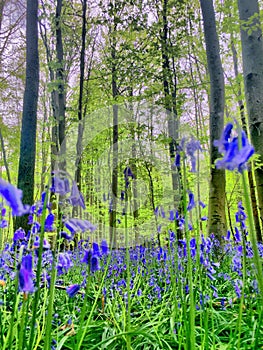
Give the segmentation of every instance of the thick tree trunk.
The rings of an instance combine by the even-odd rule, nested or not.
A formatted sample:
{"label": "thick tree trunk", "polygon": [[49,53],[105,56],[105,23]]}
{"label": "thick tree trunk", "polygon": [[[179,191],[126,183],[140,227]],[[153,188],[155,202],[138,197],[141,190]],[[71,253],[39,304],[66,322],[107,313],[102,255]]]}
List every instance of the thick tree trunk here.
{"label": "thick tree trunk", "polygon": [[226,232],[225,196],[225,171],[214,167],[215,160],[221,156],[214,145],[214,141],[220,139],[224,124],[224,118],[225,96],[223,71],[220,56],[219,42],[216,27],[214,8],[212,0],[200,0],[201,7],[203,18],[204,32],[206,45],[207,61],[210,78],[210,151],[211,173],[210,181],[209,204],[209,213],[208,230],[210,234],[213,233],[218,240],[222,242],[222,237]]}
{"label": "thick tree trunk", "polygon": [[[38,0],[27,0],[26,31],[26,80],[23,104],[22,127],[21,133],[20,154],[18,176],[18,187],[23,190],[23,202],[27,204],[33,204],[34,200],[34,180],[35,166],[36,144],[37,111],[39,80],[39,66],[38,43]],[[16,227],[21,226],[27,229],[27,217],[20,217],[16,222]]]}
{"label": "thick tree trunk", "polygon": [[[257,0],[239,0],[238,3],[240,20],[242,21],[241,32],[243,67],[246,100],[251,138],[256,152],[260,157],[260,162],[262,165],[263,159],[263,76],[263,41],[258,2]],[[255,169],[255,174],[258,200],[261,224],[262,228],[263,220],[263,166],[257,165]]]}
{"label": "thick tree trunk", "polygon": [[[259,219],[257,202],[256,193],[255,183],[251,169],[248,169],[248,177],[250,190],[250,194],[251,202],[253,213],[255,228],[257,236],[258,241],[262,242],[262,236]],[[242,96],[241,85],[239,81],[238,80],[239,71],[238,70],[238,58],[237,53],[235,47],[233,38],[231,38],[231,48],[234,66],[234,70],[236,79],[238,83],[238,102],[240,113],[242,127],[245,132],[248,133],[246,119],[244,111],[244,104],[242,100]]]}

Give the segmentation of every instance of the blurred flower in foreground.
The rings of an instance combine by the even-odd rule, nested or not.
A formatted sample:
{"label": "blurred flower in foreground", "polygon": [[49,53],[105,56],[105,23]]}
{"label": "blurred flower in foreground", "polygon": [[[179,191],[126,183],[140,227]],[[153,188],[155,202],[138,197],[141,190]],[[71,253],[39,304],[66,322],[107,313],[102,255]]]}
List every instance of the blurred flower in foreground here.
{"label": "blurred flower in foreground", "polygon": [[79,206],[83,208],[83,209],[87,209],[86,208],[84,201],[84,198],[82,194],[79,190],[76,182],[74,180],[72,186],[71,191],[71,195],[68,200],[72,206]]}
{"label": "blurred flower in foreground", "polygon": [[215,141],[214,144],[218,148],[219,152],[224,155],[222,159],[217,160],[216,165],[218,169],[237,170],[241,172],[247,168],[246,164],[249,159],[254,153],[254,148],[250,144],[244,131],[242,131],[240,137],[240,141],[238,136],[233,137],[232,135],[233,123],[228,123],[225,128],[220,139]]}
{"label": "blurred flower in foreground", "polygon": [[71,218],[64,222],[65,227],[73,234],[77,232],[83,232],[88,231],[88,230],[92,232],[96,230],[97,227],[95,226],[87,220],[84,220],[75,218]]}
{"label": "blurred flower in foreground", "polygon": [[70,188],[69,179],[68,181],[67,177],[61,178],[57,176],[53,176],[52,178],[52,182],[50,190],[53,192],[63,196],[70,192]]}
{"label": "blurred flower in foreground", "polygon": [[14,186],[7,182],[1,178],[0,179],[0,195],[6,200],[7,204],[11,207],[13,215],[16,216],[21,216],[29,212],[29,207],[27,204],[26,206],[22,203],[22,199],[23,195],[22,190],[18,189]]}

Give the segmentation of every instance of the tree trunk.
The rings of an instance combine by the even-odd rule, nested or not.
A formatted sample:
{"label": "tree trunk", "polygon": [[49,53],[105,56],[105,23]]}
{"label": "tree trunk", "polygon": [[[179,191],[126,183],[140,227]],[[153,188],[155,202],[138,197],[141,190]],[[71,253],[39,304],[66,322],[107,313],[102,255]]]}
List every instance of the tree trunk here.
{"label": "tree trunk", "polygon": [[114,103],[116,103],[116,98],[118,94],[117,83],[116,53],[116,47],[117,43],[116,40],[117,20],[114,16],[113,32],[111,33],[112,37],[111,48],[111,67],[112,89],[112,96],[114,100],[113,111],[113,132],[112,136],[113,142],[113,159],[112,164],[113,168],[112,173],[112,209],[110,213],[110,244],[112,248],[116,248],[117,244],[116,229],[117,206],[118,188],[118,105]]}
{"label": "tree trunk", "polygon": [[82,4],[82,34],[80,60],[80,75],[79,88],[78,111],[78,122],[79,120],[78,129],[78,135],[76,148],[77,150],[77,157],[76,164],[75,179],[77,183],[80,191],[81,189],[81,163],[82,145],[82,141],[84,129],[83,112],[82,107],[83,109],[83,89],[84,85],[85,63],[85,57],[86,35],[86,18],[87,2],[88,1],[84,0]]}
{"label": "tree trunk", "polygon": [[62,36],[61,21],[61,17],[63,0],[57,0],[56,13],[56,49],[57,61],[58,67],[56,71],[56,78],[58,82],[58,92],[57,96],[58,102],[57,100],[58,112],[57,120],[58,130],[58,140],[60,149],[60,153],[61,161],[59,162],[59,166],[61,170],[65,170],[66,166],[64,156],[66,151],[65,128],[65,111],[66,107],[65,92],[64,64],[63,59],[64,61],[63,45]]}
{"label": "tree trunk", "polygon": [[[239,71],[238,70],[238,60],[237,53],[235,48],[233,36],[231,34],[231,48],[234,66],[235,77],[237,81],[238,85],[238,102],[241,120],[242,127],[245,132],[248,133],[246,119],[244,111],[244,105],[241,96],[242,96],[241,85],[239,81],[238,80]],[[255,228],[257,236],[258,241],[262,242],[262,237],[259,218],[258,211],[257,200],[256,195],[255,184],[252,171],[251,169],[248,169],[248,177],[250,190],[250,194],[251,202],[253,213]]]}
{"label": "tree trunk", "polygon": [[200,0],[201,8],[203,17],[203,21],[207,58],[208,69],[210,78],[210,151],[211,173],[210,181],[209,204],[209,213],[208,230],[210,235],[212,232],[221,243],[222,237],[226,232],[225,196],[225,171],[220,169],[216,169],[214,165],[216,159],[221,157],[217,149],[214,145],[214,141],[219,139],[223,130],[224,124],[224,117],[225,97],[223,72],[220,55],[219,42],[217,34],[214,9],[212,0]]}
{"label": "tree trunk", "polygon": [[[180,177],[181,179],[180,169],[177,169],[174,165],[176,147],[179,135],[178,131],[179,125],[178,121],[176,100],[177,94],[176,88],[177,86],[174,58],[172,58],[173,68],[173,72],[171,69],[169,60],[168,35],[168,21],[167,17],[168,5],[168,0],[163,0],[162,17],[162,29],[160,34],[161,40],[162,68],[163,84],[163,88],[165,101],[164,105],[167,112],[168,124],[169,148],[171,167],[172,184],[173,194],[174,207],[178,207],[179,214],[183,212],[182,196],[183,192],[181,186]],[[177,238],[181,239],[183,238],[181,230],[177,230]]]}
{"label": "tree trunk", "polygon": [[1,130],[0,131],[0,141],[2,152],[4,164],[6,171],[8,182],[11,183],[11,178],[8,164],[7,160],[5,147],[4,142],[3,136]]}
{"label": "tree trunk", "polygon": [[[27,204],[33,204],[34,200],[34,180],[35,166],[36,144],[37,111],[39,80],[39,66],[38,43],[38,0],[27,0],[26,29],[26,79],[23,106],[22,124],[20,150],[20,154],[18,174],[18,188],[23,189],[23,201]],[[27,217],[19,217],[16,223],[16,227],[22,226],[22,227],[27,228]]]}
{"label": "tree trunk", "polygon": [[[242,21],[241,32],[242,53],[243,63],[243,72],[247,107],[250,133],[251,137],[256,153],[260,156],[259,161],[262,165],[263,159],[263,105],[263,42],[258,1],[254,0],[244,1],[246,0],[239,0],[238,3],[240,20]],[[255,166],[255,174],[258,200],[261,224],[262,228],[263,220],[263,168],[261,164]]]}

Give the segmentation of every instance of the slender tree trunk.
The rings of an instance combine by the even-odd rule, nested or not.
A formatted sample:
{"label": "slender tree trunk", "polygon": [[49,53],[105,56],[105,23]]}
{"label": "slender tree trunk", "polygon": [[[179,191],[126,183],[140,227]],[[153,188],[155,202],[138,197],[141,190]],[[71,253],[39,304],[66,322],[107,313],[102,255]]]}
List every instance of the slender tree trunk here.
{"label": "slender tree trunk", "polygon": [[111,62],[112,68],[111,66],[112,84],[112,95],[114,100],[113,111],[113,135],[112,133],[113,144],[112,179],[112,209],[110,213],[110,241],[111,247],[116,248],[117,244],[116,229],[117,202],[118,192],[118,106],[116,103],[116,99],[118,94],[117,83],[117,78],[116,55],[116,46],[117,44],[116,39],[117,21],[115,16],[114,18],[114,23],[113,32],[111,33],[112,37],[111,50]]}
{"label": "slender tree trunk", "polygon": [[[238,58],[234,43],[233,35],[231,33],[231,48],[234,66],[235,77],[237,81],[238,85],[238,102],[241,120],[243,130],[247,133],[248,133],[247,126],[247,124],[244,111],[244,104],[242,100],[242,96],[241,85],[239,81],[238,80],[239,71],[238,70]],[[262,242],[262,237],[259,218],[258,211],[257,200],[256,195],[255,184],[252,171],[251,169],[248,169],[248,176],[250,191],[250,195],[253,213],[255,227],[258,241]]]}
{"label": "slender tree trunk", "polygon": [[[167,112],[168,122],[169,150],[171,165],[171,170],[174,206],[176,207],[178,205],[179,212],[182,212],[182,190],[180,194],[180,171],[174,165],[175,155],[177,142],[179,134],[178,131],[179,126],[178,124],[177,107],[176,100],[177,94],[176,87],[177,89],[176,73],[174,61],[174,58],[172,58],[173,70],[171,69],[169,60],[168,25],[167,13],[168,11],[168,0],[163,0],[162,7],[162,29],[160,34],[161,40],[162,68],[163,84],[163,88],[165,101],[164,105]],[[177,235],[178,240],[182,238],[182,231],[178,229]]]}
{"label": "slender tree trunk", "polygon": [[258,1],[256,0],[239,0],[238,3],[240,20],[242,21],[241,32],[242,53],[243,63],[243,72],[247,107],[250,133],[251,133],[251,138],[256,152],[260,158],[259,166],[258,164],[255,168],[255,174],[258,200],[261,224],[262,228],[263,220],[263,166],[261,165],[263,161],[263,105],[263,42]]}
{"label": "slender tree trunk", "polygon": [[65,170],[66,166],[64,156],[66,152],[65,127],[65,111],[66,107],[65,90],[64,64],[64,57],[62,36],[61,19],[63,0],[57,0],[56,13],[56,49],[57,61],[58,67],[56,71],[56,78],[58,82],[58,92],[57,96],[58,116],[57,122],[58,128],[58,141],[59,143],[61,160],[59,165],[61,170]]}
{"label": "slender tree trunk", "polygon": [[218,240],[222,242],[222,236],[225,235],[226,229],[225,198],[225,171],[214,167],[215,160],[221,156],[214,145],[214,141],[220,139],[224,124],[225,93],[223,72],[220,55],[219,42],[216,27],[214,8],[212,0],[200,0],[201,7],[203,18],[204,31],[207,57],[207,61],[210,79],[210,151],[211,173],[209,199],[209,215],[208,228],[209,234],[213,233]]}
{"label": "slender tree trunk", "polygon": [[2,152],[4,164],[6,170],[7,178],[9,182],[10,184],[11,182],[11,178],[8,164],[6,154],[4,142],[3,136],[1,130],[0,131],[0,141]]}
{"label": "slender tree trunk", "polygon": [[[27,0],[26,29],[26,80],[23,105],[22,125],[20,147],[20,154],[18,174],[18,188],[23,189],[23,201],[27,204],[33,204],[34,200],[34,181],[35,167],[36,145],[37,112],[39,81],[39,67],[38,44],[38,0]],[[27,216],[17,218],[16,223],[16,227],[22,226],[22,227],[27,228]]]}
{"label": "slender tree trunk", "polygon": [[75,179],[77,183],[80,191],[81,189],[81,166],[82,142],[84,129],[83,110],[83,94],[85,67],[85,60],[86,38],[86,19],[87,1],[83,0],[82,7],[82,28],[80,61],[80,74],[79,89],[78,112],[78,122],[79,120],[78,129],[78,136],[76,148],[77,148],[77,159],[76,164]]}

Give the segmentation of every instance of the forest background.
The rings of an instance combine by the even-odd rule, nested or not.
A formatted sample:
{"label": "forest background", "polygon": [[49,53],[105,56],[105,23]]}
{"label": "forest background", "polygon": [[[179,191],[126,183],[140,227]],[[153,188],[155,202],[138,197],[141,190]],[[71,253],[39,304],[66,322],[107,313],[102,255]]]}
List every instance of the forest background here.
{"label": "forest background", "polygon": [[[231,219],[239,201],[243,200],[239,173],[215,168],[214,161],[221,156],[214,144],[214,140],[219,140],[225,123],[236,121],[248,134],[257,153],[249,165],[248,175],[257,239],[262,242],[263,194],[262,156],[263,152],[263,55],[261,10],[257,1],[175,1],[171,0],[121,1],[62,1],[23,1],[1,0],[0,5],[0,137],[1,145],[0,176],[23,190],[25,203],[34,204],[50,181],[50,175],[59,169],[68,171],[71,181],[76,181],[85,199],[86,209],[74,208],[72,215],[85,218],[99,227],[92,235],[92,240],[109,239],[113,245],[121,245],[124,240],[124,232],[128,226],[131,244],[143,243],[154,235],[161,244],[162,234],[172,227],[167,217],[169,212],[182,209],[182,180],[180,167],[175,166],[176,156],[184,149],[182,139],[189,145],[186,172],[188,190],[209,206],[190,214],[193,225],[199,225],[202,232],[214,233],[220,241],[228,228],[235,234]],[[12,234],[13,228],[10,224],[1,237],[1,246]],[[27,227],[27,218],[20,217],[13,225]],[[194,165],[189,148],[196,139],[201,143],[195,145]],[[127,191],[127,181],[132,182]]]}

